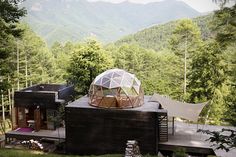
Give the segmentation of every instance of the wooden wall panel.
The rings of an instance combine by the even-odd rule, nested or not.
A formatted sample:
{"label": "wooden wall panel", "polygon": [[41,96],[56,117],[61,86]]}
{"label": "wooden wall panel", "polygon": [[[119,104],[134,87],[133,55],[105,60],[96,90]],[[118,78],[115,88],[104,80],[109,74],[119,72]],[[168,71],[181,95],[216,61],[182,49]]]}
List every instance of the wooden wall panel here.
{"label": "wooden wall panel", "polygon": [[35,131],[39,131],[41,126],[41,120],[40,109],[38,108],[34,110],[34,115],[35,127],[34,125]]}
{"label": "wooden wall panel", "polygon": [[18,110],[18,127],[27,127],[26,120],[25,108],[23,107],[19,107]]}
{"label": "wooden wall panel", "polygon": [[72,153],[84,155],[87,154],[98,154],[119,153],[124,154],[127,140],[138,140],[141,152],[142,153],[147,154],[145,153],[155,154],[157,149],[157,140],[156,136],[157,130],[157,113],[151,112],[130,111],[130,110],[103,109],[97,108],[98,109],[86,108],[78,108],[66,107],[66,143],[67,153]]}

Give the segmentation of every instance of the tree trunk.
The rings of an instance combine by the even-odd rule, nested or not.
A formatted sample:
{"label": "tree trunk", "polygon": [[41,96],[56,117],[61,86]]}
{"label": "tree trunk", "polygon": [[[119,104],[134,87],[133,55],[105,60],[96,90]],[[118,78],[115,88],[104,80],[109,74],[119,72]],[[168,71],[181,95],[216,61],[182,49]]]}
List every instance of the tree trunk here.
{"label": "tree trunk", "polygon": [[9,113],[11,116],[11,108],[12,110],[11,105],[11,91],[12,90],[8,89],[8,99],[9,105],[8,103],[9,107]]}
{"label": "tree trunk", "polygon": [[188,45],[187,40],[188,40],[187,37],[186,35],[186,39],[185,37],[186,40],[185,41],[185,45],[184,60],[184,90],[183,88],[184,94],[184,100],[186,96],[186,82],[187,78],[186,80],[187,70],[187,43]]}
{"label": "tree trunk", "polygon": [[[9,105],[8,103],[9,109],[9,113],[11,116],[11,108],[12,110],[11,106],[12,108],[11,103],[12,105],[11,98],[11,89],[8,89],[8,99]],[[8,82],[10,82],[10,76],[8,74]]]}
{"label": "tree trunk", "polygon": [[2,116],[3,128],[3,129],[4,134],[6,129],[5,122],[5,111],[4,98],[3,93],[1,96],[2,112]]}
{"label": "tree trunk", "polygon": [[90,66],[89,70],[90,74],[89,75],[90,79],[90,83],[92,83],[93,79],[93,70]]}
{"label": "tree trunk", "polygon": [[25,86],[28,87],[28,71],[27,58],[27,54],[25,54]]}
{"label": "tree trunk", "polygon": [[20,88],[19,75],[19,44],[17,40],[17,90],[21,89]]}
{"label": "tree trunk", "polygon": [[15,129],[17,125],[16,122],[17,124],[16,120],[17,122],[16,117],[16,108],[14,106],[14,88],[12,88],[12,101],[10,102],[12,102],[11,106],[12,110],[11,114],[12,128],[13,129]]}

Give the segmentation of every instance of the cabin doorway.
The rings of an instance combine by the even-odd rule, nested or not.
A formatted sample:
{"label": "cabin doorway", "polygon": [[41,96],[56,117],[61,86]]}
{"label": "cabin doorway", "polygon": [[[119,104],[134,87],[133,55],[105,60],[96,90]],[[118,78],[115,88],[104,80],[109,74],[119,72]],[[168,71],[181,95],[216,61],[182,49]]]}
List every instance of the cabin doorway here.
{"label": "cabin doorway", "polygon": [[39,131],[41,129],[48,129],[47,122],[47,110],[42,108],[36,107],[30,107],[26,108],[20,107],[18,109],[18,127],[22,128],[23,127],[30,127],[36,131]]}

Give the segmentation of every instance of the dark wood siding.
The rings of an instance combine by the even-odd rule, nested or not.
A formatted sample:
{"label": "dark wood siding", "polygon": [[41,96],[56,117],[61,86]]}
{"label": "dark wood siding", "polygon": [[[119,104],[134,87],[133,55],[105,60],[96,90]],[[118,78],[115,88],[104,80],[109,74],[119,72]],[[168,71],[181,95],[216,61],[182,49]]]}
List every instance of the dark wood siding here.
{"label": "dark wood siding", "polygon": [[67,153],[79,154],[83,155],[88,154],[98,154],[119,153],[124,154],[127,140],[138,140],[141,152],[141,153],[146,154],[146,153],[155,154],[157,149],[157,142],[158,144],[156,133],[158,132],[157,127],[157,112],[147,112],[124,110],[108,109],[104,109],[96,108],[98,109],[88,108],[80,108],[66,107],[66,143]]}
{"label": "dark wood siding", "polygon": [[[15,106],[20,107],[27,107],[25,108],[32,106],[40,106],[40,108],[55,109],[57,109],[58,105],[63,101],[57,101],[58,99],[63,100],[66,102],[73,100],[74,90],[74,88],[71,84],[70,86],[53,84],[39,84],[41,85],[34,86],[18,91],[16,91],[14,96]],[[42,89],[40,89],[41,86],[45,87]]]}
{"label": "dark wood siding", "polygon": [[72,86],[68,86],[58,91],[58,98],[61,99],[66,100],[64,101],[69,101],[73,99],[74,93],[74,86],[70,85]]}
{"label": "dark wood siding", "polygon": [[17,91],[19,92],[15,92],[14,98],[15,104],[15,106],[20,107],[27,107],[35,105],[36,106],[40,106],[42,108],[51,108],[53,109],[58,107],[56,106],[55,105],[55,97],[56,93],[47,93],[31,92],[27,92]]}

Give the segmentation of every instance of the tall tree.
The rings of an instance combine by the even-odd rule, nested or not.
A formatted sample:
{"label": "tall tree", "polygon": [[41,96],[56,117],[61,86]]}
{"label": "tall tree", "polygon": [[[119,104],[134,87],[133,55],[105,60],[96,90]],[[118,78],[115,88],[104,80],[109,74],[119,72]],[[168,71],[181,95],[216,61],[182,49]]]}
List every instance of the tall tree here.
{"label": "tall tree", "polygon": [[122,69],[124,69],[128,71],[133,73],[141,71],[141,70],[143,67],[143,58],[146,52],[145,52],[146,50],[145,49],[140,47],[141,46],[133,45],[129,45],[125,44],[121,46],[120,46],[116,54],[116,58],[115,60],[116,66]]}
{"label": "tall tree", "polygon": [[185,20],[180,20],[177,25],[170,40],[170,44],[171,50],[182,59],[184,64],[183,69],[183,90],[184,100],[186,97],[186,93],[187,93],[186,89],[187,85],[187,75],[189,67],[188,63],[189,64],[190,64],[192,55],[196,52],[198,46],[200,46],[201,42],[201,38],[200,31],[197,25],[192,22],[192,20],[188,19],[183,19]]}
{"label": "tall tree", "polygon": [[160,52],[156,52],[150,49],[145,49],[137,45],[131,45],[125,44],[118,47],[113,47],[110,45],[109,49],[112,53],[114,60],[115,65],[114,66],[128,71],[135,74],[140,81],[142,82],[142,86],[144,90],[145,94],[151,95],[155,92],[162,94],[171,96],[175,98],[179,98],[181,93],[181,88],[178,86],[181,82],[180,72],[180,67],[172,65],[179,65],[179,57],[167,51]]}
{"label": "tall tree", "polygon": [[0,3],[0,85],[1,103],[2,115],[3,127],[4,125],[3,129],[5,132],[5,99],[4,94],[9,93],[10,81],[9,77],[13,74],[13,69],[12,69],[10,57],[13,51],[15,51],[15,39],[20,37],[21,35],[22,30],[18,29],[17,28],[17,23],[19,22],[20,18],[26,14],[26,11],[22,7],[21,10],[18,6],[18,3],[20,3],[20,0],[1,0]]}
{"label": "tall tree", "polygon": [[95,77],[100,73],[109,68],[113,66],[113,62],[111,57],[107,55],[107,53],[96,40],[90,39],[89,39],[84,46],[81,47],[76,50],[71,58],[71,60],[70,64],[68,68],[68,80],[73,83],[74,83],[78,92],[83,95],[88,93],[89,87]]}
{"label": "tall tree", "polygon": [[51,48],[51,51],[54,56],[56,69],[54,82],[56,82],[61,83],[66,81],[66,78],[68,74],[67,71],[68,67],[70,63],[70,59],[72,55],[73,54],[75,49],[79,48],[81,45],[80,43],[76,44],[74,44],[70,42],[65,43],[64,45],[60,43],[56,42],[55,42]]}
{"label": "tall tree", "polygon": [[[232,124],[232,125],[236,126],[236,96],[235,98],[236,90],[236,52],[235,47],[236,49],[236,42],[235,44],[236,38],[236,3],[234,6],[230,7],[223,7],[219,10],[215,12],[213,20],[214,28],[215,33],[216,31],[216,41],[220,44],[222,51],[225,51],[226,60],[228,67],[228,71],[227,75],[229,76],[228,84],[230,91],[230,92],[226,99],[226,103],[228,107],[227,111],[226,109],[227,117],[224,118]],[[226,2],[225,0],[223,1]]]}
{"label": "tall tree", "polygon": [[236,126],[236,96],[235,98],[236,92],[236,48],[236,44],[235,42],[234,46],[231,46],[227,48],[226,53],[225,53],[227,57],[226,61],[228,66],[228,73],[229,77],[228,84],[230,91],[230,92],[226,99],[227,109],[226,113],[228,113],[224,115],[228,115],[225,118],[229,123],[235,126]]}
{"label": "tall tree", "polygon": [[224,7],[220,10],[216,11],[213,18],[213,25],[214,25],[213,29],[215,30],[216,34],[216,39],[220,44],[222,48],[225,48],[230,45],[234,43],[235,43],[236,39],[236,3],[234,6],[230,7]]}
{"label": "tall tree", "polygon": [[20,1],[21,0],[1,0],[0,3],[0,68],[0,92],[6,91],[7,88],[8,90],[10,83],[9,85],[8,77],[10,74],[11,70],[9,64],[9,59],[10,53],[14,52],[15,37],[20,37],[22,31],[19,28],[18,30],[16,24],[19,22],[20,18],[26,14],[26,10],[23,8],[19,8],[18,5]]}
{"label": "tall tree", "polygon": [[213,123],[220,124],[223,117],[224,112],[226,108],[225,101],[225,97],[228,93],[228,89],[226,85],[227,75],[226,76],[227,67],[224,61],[223,50],[222,52],[221,48],[218,43],[214,41],[211,41],[206,43],[200,50],[198,54],[194,55],[192,62],[191,74],[190,75],[189,89],[191,89],[190,102],[200,102],[210,100],[209,105],[205,114],[210,117],[211,120],[213,120]]}
{"label": "tall tree", "polygon": [[[20,89],[21,88],[28,86],[32,84],[42,83],[46,83],[50,82],[55,79],[54,78],[55,64],[54,58],[52,54],[48,49],[44,41],[31,30],[28,25],[24,24],[22,24],[18,26],[18,27],[25,31],[22,34],[21,40],[18,41],[18,50],[19,48],[18,55],[18,61],[16,61],[19,65],[19,71],[16,77],[19,81],[20,85]],[[13,58],[17,58],[16,53],[13,57]]]}

